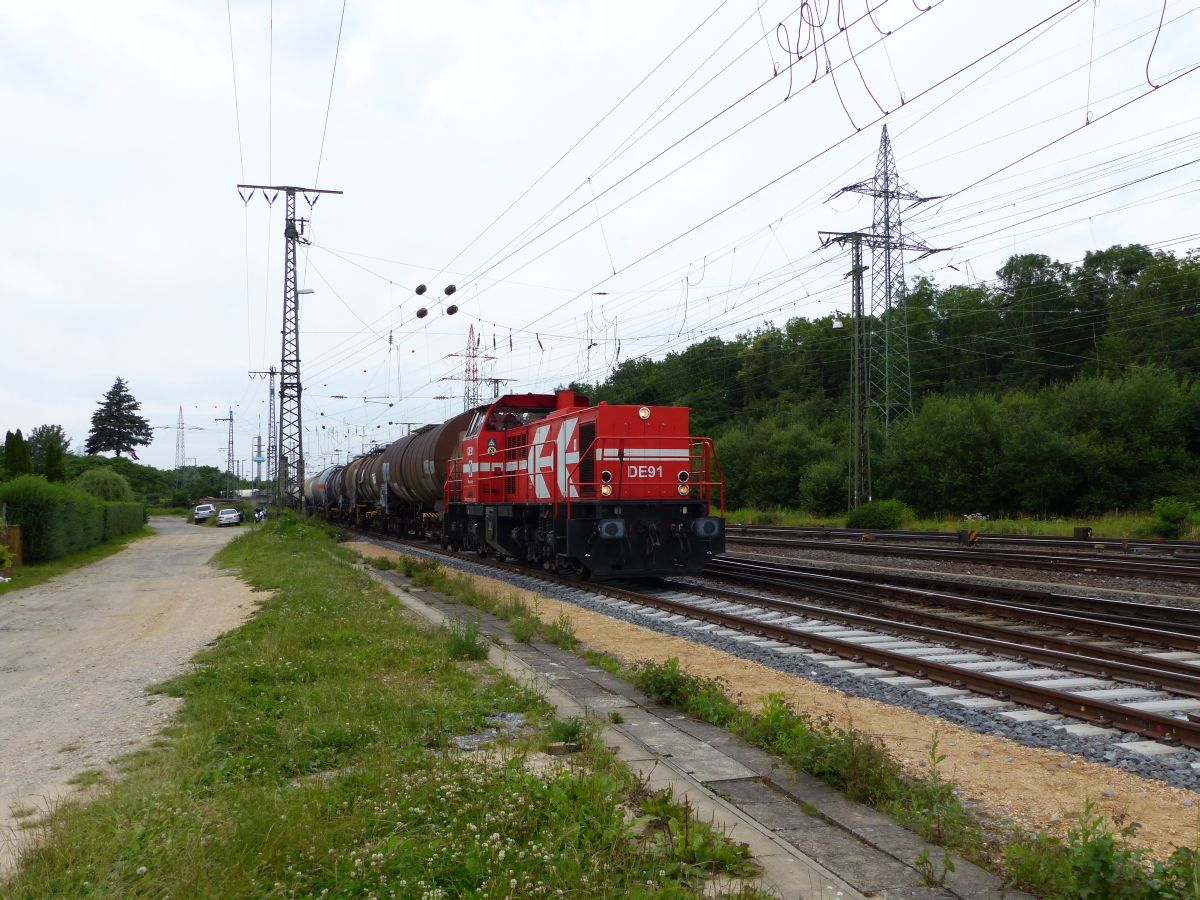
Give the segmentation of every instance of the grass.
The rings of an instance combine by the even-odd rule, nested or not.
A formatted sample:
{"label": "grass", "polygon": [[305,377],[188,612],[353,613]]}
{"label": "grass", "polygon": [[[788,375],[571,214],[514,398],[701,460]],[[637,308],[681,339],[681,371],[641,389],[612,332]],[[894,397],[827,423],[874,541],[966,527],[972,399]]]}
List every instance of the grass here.
{"label": "grass", "polygon": [[561,615],[551,623],[543,621],[536,607],[532,607],[520,595],[483,590],[470,580],[447,569],[433,561],[404,556],[397,562],[380,558],[367,558],[368,564],[380,569],[396,568],[420,586],[451,596],[468,605],[498,617],[506,622],[514,638],[525,643],[538,638],[567,650],[573,650],[579,642],[569,616]]}
{"label": "grass", "polygon": [[0,585],[0,595],[12,591],[45,583],[59,576],[114,555],[136,540],[153,534],[150,528],[144,526],[137,531],[120,536],[102,544],[46,562],[31,564],[13,568],[10,572],[11,581]]}
{"label": "grass", "polygon": [[[5,897],[378,897],[543,896],[666,898],[698,896],[709,873],[744,875],[754,870],[744,847],[724,839],[666,796],[648,791],[593,736],[593,723],[558,722],[540,696],[481,662],[459,662],[443,631],[412,620],[322,527],[286,516],[238,537],[217,556],[267,597],[252,619],[199,654],[193,670],[157,688],[185,699],[181,711],[162,739],[122,761],[122,777],[100,786],[99,796],[85,806],[66,804],[50,815],[15,877],[4,886]],[[450,737],[481,731],[495,712],[520,712],[533,729],[493,754],[464,755],[448,750]],[[551,734],[577,733],[584,749],[547,773],[526,770],[524,757]]]}

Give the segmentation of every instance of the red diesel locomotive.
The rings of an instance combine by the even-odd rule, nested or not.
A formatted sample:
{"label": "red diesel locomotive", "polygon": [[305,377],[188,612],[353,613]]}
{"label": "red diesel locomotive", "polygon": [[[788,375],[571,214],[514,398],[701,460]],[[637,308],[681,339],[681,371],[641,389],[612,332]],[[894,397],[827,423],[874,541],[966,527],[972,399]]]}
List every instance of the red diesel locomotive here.
{"label": "red diesel locomotive", "polygon": [[305,483],[306,503],[328,516],[394,534],[424,534],[449,547],[528,562],[595,578],[642,577],[700,571],[709,560],[724,551],[723,484],[712,440],[690,435],[687,408],[596,404],[569,390],[554,394],[512,394],[435,426],[429,426],[344,466],[327,469]]}

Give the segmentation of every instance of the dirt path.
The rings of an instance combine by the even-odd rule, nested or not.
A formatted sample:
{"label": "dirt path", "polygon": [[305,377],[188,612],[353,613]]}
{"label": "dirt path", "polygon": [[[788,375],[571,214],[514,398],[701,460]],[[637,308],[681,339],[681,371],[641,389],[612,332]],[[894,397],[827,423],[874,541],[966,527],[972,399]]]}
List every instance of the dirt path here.
{"label": "dirt path", "polygon": [[[1195,846],[1200,837],[1200,795],[1056,751],[1030,748],[1008,739],[983,735],[941,720],[841,692],[702,645],[657,632],[477,576],[467,576],[482,589],[504,596],[519,595],[535,606],[544,622],[566,614],[583,643],[627,661],[661,661],[677,656],[686,672],[727,679],[733,692],[753,709],[767,693],[781,693],[795,709],[879,736],[890,752],[914,773],[919,773],[935,732],[945,759],[942,770],[956,783],[965,798],[1030,830],[1042,829],[1059,834],[1072,825],[1090,798],[1099,812],[1124,822],[1140,822],[1136,843],[1163,857],[1178,845]],[[366,556],[398,556],[373,544],[347,544]]]}
{"label": "dirt path", "polygon": [[77,789],[67,782],[82,771],[105,768],[111,759],[131,750],[161,728],[179,704],[175,699],[143,693],[144,688],[179,673],[193,654],[219,634],[241,623],[251,612],[256,599],[246,584],[208,564],[215,552],[243,529],[200,528],[174,518],[153,519],[154,535],[133,543],[119,554],[41,585],[0,596],[0,874],[11,867],[23,834],[18,825]]}

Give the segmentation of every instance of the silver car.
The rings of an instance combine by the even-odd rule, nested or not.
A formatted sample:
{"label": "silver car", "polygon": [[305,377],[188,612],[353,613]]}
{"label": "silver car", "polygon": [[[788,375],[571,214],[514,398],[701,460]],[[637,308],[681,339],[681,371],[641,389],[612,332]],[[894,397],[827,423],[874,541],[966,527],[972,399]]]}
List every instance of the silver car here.
{"label": "silver car", "polygon": [[217,516],[216,524],[217,528],[226,525],[240,525],[242,520],[242,515],[237,509],[228,508],[220,511]]}

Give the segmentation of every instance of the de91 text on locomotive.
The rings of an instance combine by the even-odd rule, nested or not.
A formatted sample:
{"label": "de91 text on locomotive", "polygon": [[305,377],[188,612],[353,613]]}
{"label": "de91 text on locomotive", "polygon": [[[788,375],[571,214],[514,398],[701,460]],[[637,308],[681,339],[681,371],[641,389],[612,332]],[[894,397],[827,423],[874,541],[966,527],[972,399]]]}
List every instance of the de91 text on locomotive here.
{"label": "de91 text on locomotive", "polygon": [[426,426],[388,445],[321,472],[304,482],[305,507],[331,520],[398,536],[425,537],[452,548],[532,563],[593,578],[639,577],[696,572],[724,549],[723,485],[712,440],[690,435],[687,408],[589,404],[588,399],[568,390],[552,394],[513,394],[461,414],[441,424]]}

